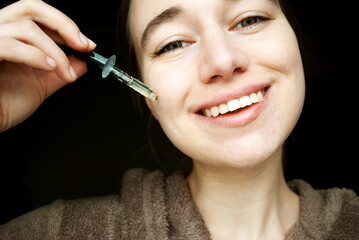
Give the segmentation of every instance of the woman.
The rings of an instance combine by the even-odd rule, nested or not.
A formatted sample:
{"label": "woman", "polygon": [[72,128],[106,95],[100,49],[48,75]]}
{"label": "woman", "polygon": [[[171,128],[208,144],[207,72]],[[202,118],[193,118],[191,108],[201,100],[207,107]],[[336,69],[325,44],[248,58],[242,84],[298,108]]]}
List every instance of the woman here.
{"label": "woman", "polygon": [[[282,10],[281,2],[270,0],[207,0],[189,1],[133,0],[123,2],[130,51],[136,58],[137,70],[141,79],[159,94],[159,102],[145,102],[172,143],[193,161],[193,168],[188,176],[178,173],[167,177],[160,172],[149,173],[143,170],[132,170],[125,175],[120,196],[114,196],[65,202],[59,201],[14,220],[0,228],[0,236],[5,239],[26,238],[147,239],[355,239],[359,233],[359,200],[352,191],[335,189],[324,191],[316,191],[303,181],[285,182],[282,167],[283,144],[295,125],[302,110],[305,92],[304,76],[300,53],[296,37]],[[96,47],[94,43],[83,35],[72,21],[55,9],[38,0],[27,0],[12,5],[0,11],[0,20],[3,36],[0,42],[2,71],[0,77],[1,131],[10,128],[28,117],[41,103],[45,98],[65,84],[74,80],[86,71],[84,63],[74,57],[67,58],[54,42],[64,43],[78,51],[89,51]],[[14,72],[16,63],[23,63],[20,71]],[[43,25],[41,30],[36,23]],[[24,50],[30,53],[23,55]]]}

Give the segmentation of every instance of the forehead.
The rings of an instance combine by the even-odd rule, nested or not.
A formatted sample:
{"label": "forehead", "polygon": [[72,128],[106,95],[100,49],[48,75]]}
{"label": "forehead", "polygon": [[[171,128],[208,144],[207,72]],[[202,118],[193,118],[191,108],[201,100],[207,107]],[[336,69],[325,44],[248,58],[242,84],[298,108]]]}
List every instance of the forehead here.
{"label": "forehead", "polygon": [[129,26],[130,40],[135,46],[136,52],[140,49],[144,49],[147,44],[150,36],[161,24],[172,21],[181,15],[185,18],[192,18],[192,16],[200,16],[205,17],[212,11],[216,12],[218,10],[230,9],[236,4],[241,7],[252,7],[265,4],[270,4],[279,7],[278,0],[169,0],[132,0],[129,12]]}
{"label": "forehead", "polygon": [[188,4],[187,3],[195,5],[198,4],[202,5],[203,4],[209,4],[212,2],[216,2],[219,4],[240,3],[238,2],[266,2],[271,3],[277,5],[279,0],[130,0],[131,2],[131,6],[132,10],[141,11],[141,14],[144,14],[155,13],[167,7],[172,6],[179,5],[183,4],[184,6]]}
{"label": "forehead", "polygon": [[178,6],[184,9],[184,10],[188,9],[189,10],[193,8],[201,9],[201,6],[217,5],[222,5],[224,6],[236,3],[251,3],[249,2],[269,3],[274,4],[278,6],[278,0],[131,0],[131,3],[129,13],[129,20],[131,27],[138,29],[145,29],[146,25],[151,22],[151,20],[169,8]]}

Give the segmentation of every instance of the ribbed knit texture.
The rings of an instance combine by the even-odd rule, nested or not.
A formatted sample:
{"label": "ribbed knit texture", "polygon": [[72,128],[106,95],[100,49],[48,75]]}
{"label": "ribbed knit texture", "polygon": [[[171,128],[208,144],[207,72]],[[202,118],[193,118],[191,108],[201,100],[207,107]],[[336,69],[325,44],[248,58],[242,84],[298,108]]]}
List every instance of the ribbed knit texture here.
{"label": "ribbed knit texture", "polygon": [[[184,177],[180,172],[169,176],[157,171],[151,173],[141,169],[135,169],[127,172],[124,177],[120,194],[103,197],[98,197],[67,201],[59,200],[50,205],[40,208],[11,221],[4,225],[0,226],[0,240],[11,240],[24,239],[28,240],[43,239],[49,240],[56,239],[133,240],[210,240],[210,234],[204,223],[192,198],[190,190]],[[300,197],[300,216],[298,221],[286,235],[286,240],[359,240],[359,199],[353,191],[344,189],[315,190],[308,184],[301,180],[294,180],[288,184]]]}

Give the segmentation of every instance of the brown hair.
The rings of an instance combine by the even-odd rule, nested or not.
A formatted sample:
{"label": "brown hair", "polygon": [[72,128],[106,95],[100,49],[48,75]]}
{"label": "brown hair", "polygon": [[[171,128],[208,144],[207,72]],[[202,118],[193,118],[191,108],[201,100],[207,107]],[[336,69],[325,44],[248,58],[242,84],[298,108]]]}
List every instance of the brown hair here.
{"label": "brown hair", "polygon": [[[185,155],[174,146],[166,136],[157,120],[153,118],[151,113],[146,105],[143,97],[136,93],[133,93],[132,96],[134,105],[138,110],[138,112],[141,118],[147,126],[146,129],[147,147],[150,151],[153,157],[162,171],[170,173],[176,170],[180,170],[188,174],[191,169],[192,163],[190,158]],[[119,64],[119,67],[138,79],[141,75],[138,66],[134,49],[134,45],[131,41],[129,25],[128,20],[128,16],[130,8],[131,0],[122,0],[117,19],[116,38],[117,36],[117,53],[122,60]],[[296,34],[300,43],[301,39],[299,25],[294,14],[288,4],[286,0],[277,0],[282,10]]]}

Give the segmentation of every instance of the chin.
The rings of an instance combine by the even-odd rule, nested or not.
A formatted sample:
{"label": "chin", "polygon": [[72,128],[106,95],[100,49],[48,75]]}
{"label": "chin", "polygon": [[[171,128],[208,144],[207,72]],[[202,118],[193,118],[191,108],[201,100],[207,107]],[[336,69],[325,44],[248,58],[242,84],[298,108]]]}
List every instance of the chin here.
{"label": "chin", "polygon": [[246,138],[245,142],[240,140],[222,143],[221,145],[215,144],[218,147],[208,147],[200,151],[197,150],[195,155],[188,152],[187,155],[191,157],[195,163],[196,162],[218,168],[230,168],[234,169],[251,168],[262,165],[267,162],[271,162],[272,160],[281,161],[282,146],[286,138],[279,138],[268,140],[268,138],[262,138],[261,142],[257,138],[251,139]]}

